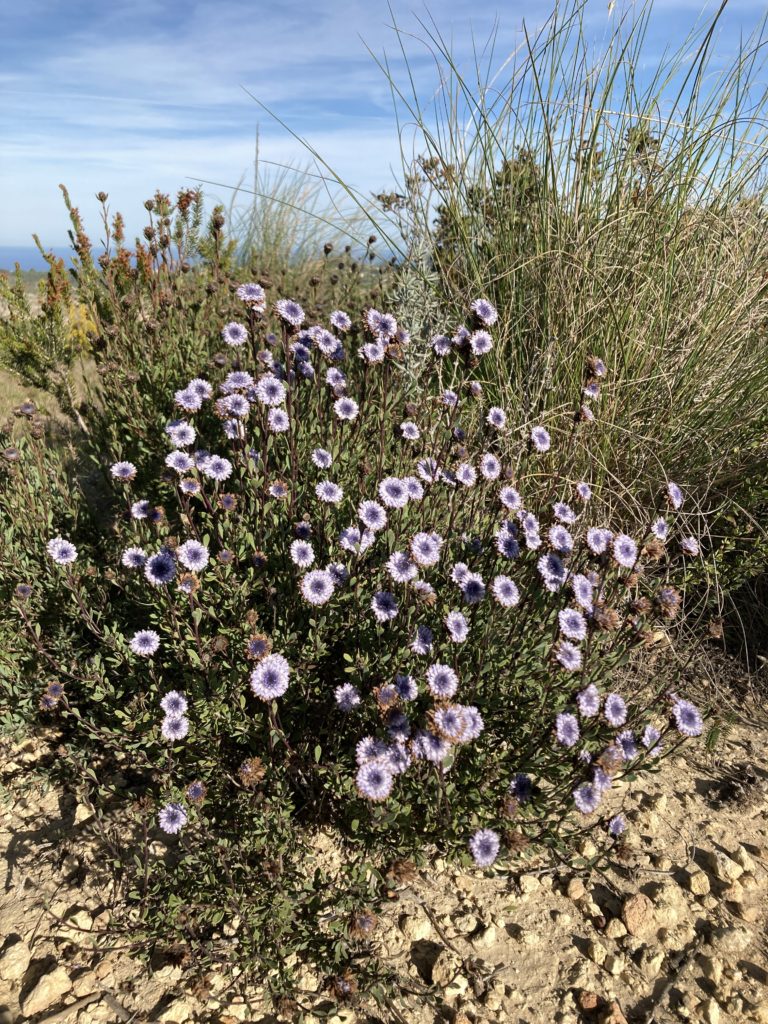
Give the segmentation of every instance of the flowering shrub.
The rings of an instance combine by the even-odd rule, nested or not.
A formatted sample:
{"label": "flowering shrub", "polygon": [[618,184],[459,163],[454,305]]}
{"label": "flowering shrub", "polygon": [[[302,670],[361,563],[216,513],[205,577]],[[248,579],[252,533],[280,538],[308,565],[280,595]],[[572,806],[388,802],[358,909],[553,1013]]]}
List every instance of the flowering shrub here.
{"label": "flowering shrub", "polygon": [[[130,764],[145,843],[134,894],[146,916],[199,941],[227,914],[244,923],[261,970],[282,964],[280,951],[299,934],[320,942],[315,923],[332,906],[323,963],[339,965],[365,937],[344,915],[376,897],[379,868],[430,843],[486,869],[529,843],[553,845],[595,824],[615,838],[624,828],[610,789],[617,777],[652,766],[683,739],[703,732],[702,714],[665,685],[637,700],[616,691],[616,671],[649,634],[678,616],[681,599],[675,584],[699,548],[685,531],[684,494],[675,482],[664,481],[642,537],[624,533],[611,500],[591,479],[589,438],[608,371],[600,357],[589,358],[581,390],[568,410],[541,423],[513,424],[513,412],[486,401],[481,381],[483,358],[493,347],[497,312],[487,300],[475,301],[465,324],[432,339],[418,403],[407,402],[403,373],[414,342],[392,316],[369,308],[359,324],[339,309],[324,324],[308,326],[300,303],[282,299],[270,307],[261,285],[239,286],[242,316],[221,328],[229,359],[204,376],[175,381],[167,396],[166,454],[139,459],[133,437],[145,426],[124,422],[108,471],[122,508],[109,541],[80,544],[51,516],[43,570],[22,579],[25,555],[8,560],[29,661],[26,673],[44,715],[59,716],[101,753],[110,750]],[[320,870],[309,879],[307,824],[333,825],[348,849],[341,891]],[[163,836],[173,855],[149,864],[148,835]],[[8,491],[26,486],[16,467]]]}

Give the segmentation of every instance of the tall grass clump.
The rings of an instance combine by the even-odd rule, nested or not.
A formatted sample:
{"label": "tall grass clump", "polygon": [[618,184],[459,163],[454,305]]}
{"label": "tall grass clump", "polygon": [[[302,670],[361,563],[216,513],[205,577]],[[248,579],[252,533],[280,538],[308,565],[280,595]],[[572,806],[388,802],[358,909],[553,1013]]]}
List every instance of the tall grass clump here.
{"label": "tall grass clump", "polygon": [[[147,363],[149,402],[144,408],[115,390],[99,415],[113,422],[91,454],[105,484],[100,519],[83,515],[76,481],[50,471],[34,437],[6,446],[2,454],[0,579],[19,637],[1,663],[6,721],[56,721],[62,731],[59,762],[71,764],[92,799],[121,807],[124,825],[121,862],[133,941],[181,948],[196,967],[240,966],[244,979],[266,976],[276,1000],[294,995],[298,959],[313,961],[340,1002],[372,984],[385,967],[377,961],[376,908],[391,885],[413,871],[411,860],[440,850],[479,870],[499,870],[529,845],[566,854],[573,839],[590,829],[612,845],[624,830],[618,779],[648,769],[705,728],[702,713],[664,679],[642,693],[623,692],[618,670],[657,633],[672,628],[681,613],[681,592],[700,559],[700,518],[679,484],[661,476],[649,486],[643,527],[624,528],[624,491],[600,483],[594,445],[597,395],[612,371],[599,354],[588,355],[573,391],[532,424],[490,399],[481,379],[505,332],[494,304],[480,297],[431,342],[414,338],[392,315],[370,307],[354,317],[338,308],[314,324],[296,299],[271,300],[258,282],[246,282],[217,298],[232,317],[217,324],[222,351],[196,365]],[[201,329],[191,303],[176,334],[204,352],[209,321]],[[414,345],[426,351],[415,404],[407,354]],[[315,841],[320,828],[332,831],[338,857],[321,857]],[[125,781],[121,790],[108,789],[116,767]]]}
{"label": "tall grass clump", "polygon": [[489,392],[531,421],[558,409],[563,391],[573,392],[586,353],[600,351],[615,369],[612,380],[602,391],[598,451],[603,481],[618,477],[646,480],[664,472],[685,475],[696,498],[712,512],[713,548],[724,548],[717,568],[736,584],[748,565],[764,565],[768,411],[768,300],[765,147],[765,20],[725,62],[716,38],[725,3],[671,54],[647,55],[652,2],[611,17],[607,43],[591,46],[595,9],[570,0],[557,8],[535,35],[526,31],[512,55],[500,54],[493,37],[468,75],[435,24],[423,22],[421,41],[434,59],[440,87],[425,103],[409,55],[413,36],[396,28],[407,72],[400,77],[387,59],[379,63],[389,82],[403,146],[402,174],[396,189],[377,196],[383,212],[376,227],[401,246],[417,276],[416,293],[427,283],[440,308],[458,313],[475,295],[487,295],[499,309],[503,334],[483,373]]}

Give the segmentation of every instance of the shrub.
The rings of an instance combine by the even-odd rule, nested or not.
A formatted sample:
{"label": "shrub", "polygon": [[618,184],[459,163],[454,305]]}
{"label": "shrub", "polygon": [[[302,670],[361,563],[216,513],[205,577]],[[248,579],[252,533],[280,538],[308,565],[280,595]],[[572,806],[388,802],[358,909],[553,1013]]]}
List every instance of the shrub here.
{"label": "shrub", "polygon": [[[565,849],[571,837],[597,825],[611,838],[623,830],[610,785],[625,774],[648,768],[704,727],[699,711],[662,681],[650,694],[623,696],[615,689],[615,672],[649,637],[675,620],[691,565],[699,559],[698,523],[675,482],[663,480],[635,538],[621,531],[623,492],[617,484],[594,491],[590,436],[607,367],[591,354],[578,385],[555,412],[526,423],[486,401],[480,378],[499,337],[498,313],[488,301],[476,300],[465,322],[432,339],[417,404],[409,401],[414,341],[392,316],[369,308],[359,323],[335,309],[324,325],[308,326],[300,303],[282,299],[269,308],[261,285],[239,286],[240,314],[222,327],[227,354],[191,379],[172,368],[165,396],[140,419],[114,421],[118,461],[101,456],[116,495],[113,529],[88,536],[64,500],[47,505],[33,445],[7,460],[1,502],[10,527],[1,565],[22,632],[24,670],[5,674],[6,695],[26,714],[33,702],[65,726],[72,758],[95,787],[109,762],[120,764],[127,780],[128,837],[123,858],[143,936],[186,943],[203,963],[237,955],[250,973],[269,974],[276,994],[295,984],[290,952],[316,960],[339,987],[354,967],[355,985],[367,985],[379,966],[364,957],[388,866],[436,847],[485,869],[529,844]],[[333,827],[342,850],[341,863],[322,861],[312,843],[317,826]],[[241,938],[236,950],[220,938],[222,921]],[[21,528],[27,505],[37,511]]]}

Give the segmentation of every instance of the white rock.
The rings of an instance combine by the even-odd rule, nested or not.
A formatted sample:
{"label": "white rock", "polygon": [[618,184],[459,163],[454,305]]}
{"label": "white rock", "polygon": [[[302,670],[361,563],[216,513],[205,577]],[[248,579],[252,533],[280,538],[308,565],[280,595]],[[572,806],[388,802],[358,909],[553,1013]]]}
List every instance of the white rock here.
{"label": "white rock", "polygon": [[714,998],[710,998],[701,1004],[699,1008],[701,1019],[708,1024],[719,1024],[720,1018],[720,1006]]}
{"label": "white rock", "polygon": [[[157,1019],[164,1024],[186,1024],[194,1014],[195,1010],[195,1006],[183,998],[180,998],[175,1000],[162,1011]],[[246,1019],[242,1017],[239,1019]]]}
{"label": "white rock", "polygon": [[627,929],[623,922],[618,918],[612,918],[607,925],[604,933],[608,938],[615,939],[621,938],[627,934]]}
{"label": "white rock", "polygon": [[537,891],[540,887],[540,882],[537,876],[529,874],[524,874],[520,876],[519,885],[522,892],[526,894],[530,894]]}
{"label": "white rock", "polygon": [[723,973],[723,962],[721,958],[710,956],[702,956],[700,959],[701,966],[704,977],[712,981],[715,985],[719,984]]}
{"label": "white rock", "polygon": [[25,997],[21,1006],[23,1013],[27,1016],[31,1016],[49,1008],[57,1003],[72,987],[72,983],[65,969],[59,966],[48,973],[41,976],[29,993]]}
{"label": "white rock", "polygon": [[640,967],[643,974],[648,980],[653,980],[658,976],[665,958],[665,950],[652,946],[644,948],[640,962]]}
{"label": "white rock", "polygon": [[746,872],[754,872],[755,868],[755,862],[743,845],[740,844],[732,854],[732,860],[736,863]]}
{"label": "white rock", "polygon": [[687,872],[685,878],[687,888],[695,895],[701,896],[706,895],[710,892],[710,884],[709,879],[706,873],[698,869],[694,869]]}
{"label": "white rock", "polygon": [[587,948],[587,954],[589,958],[599,966],[602,966],[605,962],[608,952],[604,945],[595,939],[590,939]]}
{"label": "white rock", "polygon": [[735,881],[743,874],[744,869],[734,860],[719,851],[709,851],[705,856],[706,862],[717,879],[723,882],[728,883]]}
{"label": "white rock", "polygon": [[603,965],[611,976],[618,976],[626,969],[627,965],[625,958],[622,956],[609,953],[606,957]]}
{"label": "white rock", "polygon": [[492,924],[480,931],[477,935],[473,937],[472,941],[474,945],[480,948],[488,948],[496,943],[498,936],[497,928],[493,925]]}
{"label": "white rock", "polygon": [[581,878],[575,877],[569,881],[566,891],[566,895],[572,900],[576,901],[582,899],[586,893],[586,889]]}
{"label": "white rock", "polygon": [[31,958],[31,950],[25,941],[21,940],[4,948],[0,961],[0,978],[10,981],[17,981],[23,977],[29,965]]}

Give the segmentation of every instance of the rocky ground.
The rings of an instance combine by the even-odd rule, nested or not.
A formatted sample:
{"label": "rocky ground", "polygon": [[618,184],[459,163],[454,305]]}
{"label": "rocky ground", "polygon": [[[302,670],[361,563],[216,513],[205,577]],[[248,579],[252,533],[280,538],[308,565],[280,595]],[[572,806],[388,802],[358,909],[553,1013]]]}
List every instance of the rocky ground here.
{"label": "rocky ground", "polygon": [[[645,1024],[685,1021],[768,1024],[768,776],[766,757],[768,722],[760,710],[747,705],[711,754],[701,744],[664,763],[660,773],[626,785],[613,798],[629,819],[628,832],[607,867],[587,867],[596,850],[588,838],[570,867],[521,852],[516,870],[487,874],[457,871],[440,860],[397,888],[374,933],[377,952],[401,974],[401,992],[383,1008],[341,1007],[329,1000],[324,980],[304,970],[302,1004],[315,1008],[303,1021],[429,1024],[439,1021],[467,1022]],[[115,939],[113,871],[94,835],[110,836],[110,825],[73,795],[42,789],[40,767],[55,756],[56,735],[49,733],[0,749],[3,804],[0,810],[0,844],[4,852],[4,882],[0,898],[0,1024],[90,1022],[276,1022],[284,1019],[267,1006],[259,989],[234,996],[231,980],[221,976],[189,979],[180,966],[148,964]],[[337,855],[331,836],[317,835],[317,856],[326,862]],[[108,931],[112,951],[102,949]]]}

